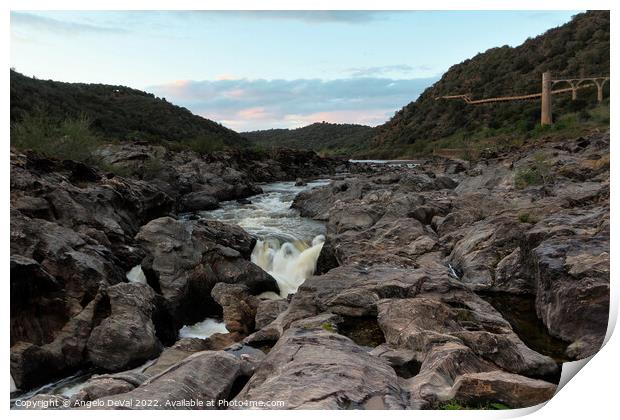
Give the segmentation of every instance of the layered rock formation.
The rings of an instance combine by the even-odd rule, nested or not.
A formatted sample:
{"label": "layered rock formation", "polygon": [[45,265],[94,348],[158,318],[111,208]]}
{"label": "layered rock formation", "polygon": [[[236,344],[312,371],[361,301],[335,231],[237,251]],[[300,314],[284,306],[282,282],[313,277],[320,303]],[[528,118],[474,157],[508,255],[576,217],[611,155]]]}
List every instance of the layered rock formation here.
{"label": "layered rock formation", "polygon": [[[298,194],[293,205],[302,215],[326,222],[328,234],[314,273],[288,299],[269,299],[278,288],[272,277],[247,261],[255,241],[240,228],[219,223],[168,217],[180,200],[151,183],[118,177],[71,180],[72,168],[66,163],[50,162],[33,171],[30,157],[14,155],[11,166],[17,174],[12,195],[12,321],[12,374],[18,386],[27,387],[90,362],[113,373],[95,376],[71,399],[41,394],[34,399],[81,407],[85,401],[116,408],[148,399],[166,408],[252,408],[399,409],[439,408],[450,401],[472,408],[498,403],[513,408],[545,403],[555,391],[563,361],[588,357],[600,348],[606,331],[609,303],[609,135],[595,134],[585,138],[556,142],[542,141],[474,163],[430,160],[415,167],[358,167],[329,185]],[[116,187],[130,192],[117,198],[161,197],[130,206],[139,223],[127,223],[126,216],[112,204],[102,216],[96,200],[77,200],[83,194],[110,196]],[[176,340],[179,325],[220,314],[230,332],[208,338]],[[62,217],[40,191],[63,193],[97,215],[92,219]],[[535,327],[518,320],[517,308],[501,303],[507,297],[531,304]],[[127,284],[123,273],[140,262],[147,284]],[[204,185],[185,189],[189,195],[212,188]],[[118,355],[112,343],[121,343],[130,353]],[[122,372],[156,356],[152,365]],[[283,401],[281,406],[246,404],[251,402]],[[245,175],[247,183],[256,180],[257,173]],[[74,205],[76,215],[87,212]]]}

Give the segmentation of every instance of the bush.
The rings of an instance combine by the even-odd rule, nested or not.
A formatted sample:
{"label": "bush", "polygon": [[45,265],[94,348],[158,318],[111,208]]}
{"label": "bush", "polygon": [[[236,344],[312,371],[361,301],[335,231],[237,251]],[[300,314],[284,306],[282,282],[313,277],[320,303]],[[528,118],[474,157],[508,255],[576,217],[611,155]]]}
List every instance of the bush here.
{"label": "bush", "polygon": [[510,409],[510,407],[500,402],[489,402],[472,405],[462,405],[459,401],[451,400],[444,403],[438,407],[441,410],[471,410],[469,409],[478,410],[499,410]]}
{"label": "bush", "polygon": [[518,215],[518,218],[519,222],[524,223],[536,223],[538,222],[537,218],[536,218],[529,213],[522,213]]}
{"label": "bush", "polygon": [[534,185],[546,185],[551,181],[550,170],[550,166],[543,154],[538,153],[533,156],[532,162],[528,167],[520,169],[515,176],[514,182],[516,188],[521,189]]}
{"label": "bush", "polygon": [[22,120],[11,125],[11,145],[20,150],[32,150],[46,156],[61,159],[67,159],[85,162],[92,160],[92,154],[95,148],[101,144],[100,139],[90,129],[91,121],[83,115],[75,119],[69,119],[56,124],[46,118],[42,112],[38,111],[32,114],[26,115]]}

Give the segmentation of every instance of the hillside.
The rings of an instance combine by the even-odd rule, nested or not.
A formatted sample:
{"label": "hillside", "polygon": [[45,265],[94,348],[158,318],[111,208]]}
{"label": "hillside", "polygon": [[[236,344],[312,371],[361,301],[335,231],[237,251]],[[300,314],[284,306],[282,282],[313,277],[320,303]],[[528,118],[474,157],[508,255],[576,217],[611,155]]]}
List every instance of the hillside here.
{"label": "hillside", "polygon": [[11,123],[19,122],[29,115],[40,114],[52,122],[59,123],[68,119],[86,116],[91,123],[91,129],[106,138],[116,140],[197,141],[236,146],[243,146],[249,143],[237,133],[215,122],[193,114],[188,110],[170,103],[149,93],[127,87],[100,84],[68,83],[29,78],[11,69],[10,78]]}
{"label": "hillside", "polygon": [[375,134],[375,128],[367,126],[354,124],[337,124],[322,122],[295,129],[273,129],[240,133],[254,143],[264,147],[286,147],[307,150],[312,150],[329,155],[338,155],[357,156],[363,154],[368,149],[371,140]]}
{"label": "hillside", "polygon": [[[541,92],[541,74],[545,71],[551,71],[554,76],[609,75],[610,63],[610,14],[606,11],[592,11],[574,16],[569,23],[551,30],[516,47],[505,46],[491,49],[452,67],[435,84],[424,91],[417,100],[407,105],[395,114],[393,118],[380,127],[371,147],[375,156],[413,155],[431,150],[430,142],[445,138],[451,139],[437,144],[447,145],[462,144],[477,138],[516,133],[526,134],[536,129],[540,116],[540,101],[527,101],[478,105],[468,105],[460,100],[435,100],[437,96],[469,93],[473,99]],[[553,96],[554,117],[560,118],[564,114],[572,112],[584,119],[590,118],[588,111],[596,106],[596,87],[579,90],[578,100],[572,102],[570,93]],[[606,85],[604,97],[608,97],[610,85]]]}

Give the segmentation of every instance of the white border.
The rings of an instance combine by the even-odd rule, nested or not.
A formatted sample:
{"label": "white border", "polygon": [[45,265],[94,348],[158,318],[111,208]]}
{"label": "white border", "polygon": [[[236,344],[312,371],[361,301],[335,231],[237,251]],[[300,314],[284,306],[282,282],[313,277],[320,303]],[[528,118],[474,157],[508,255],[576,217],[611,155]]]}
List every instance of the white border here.
{"label": "white border", "polygon": [[[2,174],[2,190],[4,198],[9,196],[9,72],[10,63],[9,44],[9,10],[179,10],[183,9],[242,10],[345,10],[349,9],[368,10],[566,10],[599,9],[612,10],[612,45],[617,45],[617,2],[607,1],[542,1],[524,0],[520,1],[462,0],[436,0],[432,2],[393,0],[372,1],[304,0],[235,0],[221,1],[177,0],[170,2],[159,0],[87,0],[66,0],[53,2],[42,0],[3,1],[4,12],[2,16],[4,35],[1,45],[5,64],[5,82],[2,87],[4,122],[2,143],[6,152]],[[424,411],[420,412],[400,411],[383,414],[362,411],[329,413],[275,411],[277,412],[248,411],[211,413],[219,418],[289,418],[293,416],[301,418],[311,418],[317,415],[364,418],[374,417],[378,414],[398,418],[463,418],[468,419],[517,417],[533,412],[529,418],[604,419],[616,415],[618,360],[620,346],[616,335],[611,337],[603,349],[578,373],[577,378],[569,381],[553,399],[544,406],[531,409],[487,412],[471,411]],[[2,244],[3,253],[2,266],[4,276],[2,297],[5,324],[8,329],[9,306],[9,207],[6,202],[2,208],[3,220],[1,235],[5,238]],[[49,418],[85,416],[83,411],[40,412],[11,411],[9,415],[22,418],[43,417]],[[620,268],[618,260],[611,260],[612,285],[612,311],[610,321],[610,333],[617,317],[618,295],[613,274],[618,273]],[[163,418],[182,415],[195,417],[209,415],[201,412],[174,413],[165,411],[148,413],[148,417]],[[87,415],[94,418],[136,416],[127,412],[113,412],[91,411]],[[4,375],[8,389],[9,338],[6,332],[2,337],[5,354]],[[611,249],[615,248],[618,229],[612,222]],[[612,78],[616,81],[617,56],[612,55]],[[612,221],[617,213],[616,199],[612,188]],[[611,111],[612,124],[619,119],[616,109],[613,105]],[[611,176],[613,187],[618,181],[616,171],[612,167]],[[618,91],[611,82],[611,97],[616,98]],[[616,155],[616,147],[612,139],[612,156]],[[9,411],[7,400],[5,410]],[[7,388],[4,395],[9,393]]]}

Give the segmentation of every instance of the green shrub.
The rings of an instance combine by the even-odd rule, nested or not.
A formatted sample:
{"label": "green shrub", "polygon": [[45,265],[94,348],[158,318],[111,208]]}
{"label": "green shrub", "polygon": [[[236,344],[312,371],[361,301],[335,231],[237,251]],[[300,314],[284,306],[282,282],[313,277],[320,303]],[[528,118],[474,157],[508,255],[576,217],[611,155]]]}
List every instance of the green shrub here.
{"label": "green shrub", "polygon": [[502,403],[498,402],[490,402],[473,405],[463,405],[457,401],[451,400],[444,403],[438,407],[441,410],[499,410],[510,409],[510,407]]}
{"label": "green shrub", "polygon": [[143,179],[148,180],[154,179],[161,175],[163,170],[165,169],[165,165],[163,163],[160,158],[153,157],[146,161],[143,168]]}
{"label": "green shrub", "polygon": [[321,324],[321,328],[324,330],[331,332],[335,332],[334,328],[332,324],[328,322],[324,322],[326,323]]}
{"label": "green shrub", "polygon": [[547,185],[551,179],[551,175],[550,166],[543,154],[538,153],[533,156],[532,161],[530,165],[517,171],[514,178],[515,188],[522,189],[534,185]]}
{"label": "green shrub", "polygon": [[84,116],[73,119],[68,119],[59,123],[55,123],[46,118],[42,112],[38,111],[32,114],[26,115],[22,120],[11,125],[11,145],[19,150],[31,150],[46,156],[61,159],[67,159],[85,162],[92,160],[92,154],[95,148],[101,144],[100,139],[90,129],[90,120]]}
{"label": "green shrub", "polygon": [[518,215],[518,218],[519,222],[524,223],[537,223],[538,221],[538,219],[530,214],[531,213],[522,213]]}

